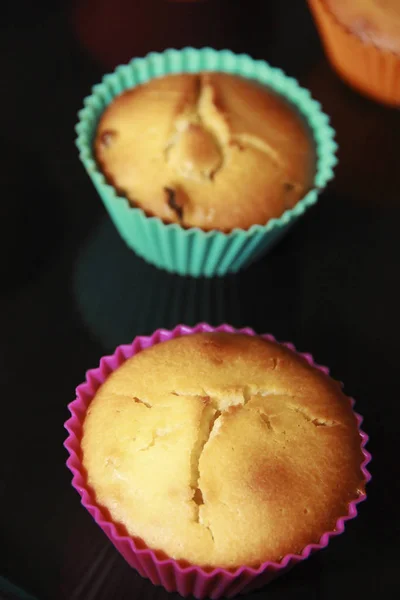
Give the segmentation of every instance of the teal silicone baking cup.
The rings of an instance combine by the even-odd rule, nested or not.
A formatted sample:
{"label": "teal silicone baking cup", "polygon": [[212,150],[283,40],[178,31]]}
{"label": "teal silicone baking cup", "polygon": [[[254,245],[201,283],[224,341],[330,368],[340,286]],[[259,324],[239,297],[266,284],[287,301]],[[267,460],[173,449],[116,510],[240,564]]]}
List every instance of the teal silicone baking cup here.
{"label": "teal silicone baking cup", "polygon": [[[272,67],[263,60],[255,60],[244,54],[237,55],[227,50],[185,48],[181,50],[169,49],[161,53],[150,53],[146,57],[133,59],[129,64],[120,66],[112,73],[104,76],[101,83],[92,87],[92,94],[84,99],[84,107],[79,113],[79,121],[76,127],[77,137],[76,142],[81,160],[119,233],[128,246],[144,259],[158,267],[181,275],[204,276],[221,276],[239,271],[272,248],[306,210],[316,202],[320,193],[333,177],[333,169],[337,161],[336,154],[337,145],[334,139],[335,133],[321,107],[320,103],[313,99],[309,91],[301,87],[295,79],[287,76],[281,69]],[[126,198],[119,196],[114,187],[109,184],[97,165],[93,151],[93,144],[98,122],[107,105],[120,93],[156,77],[179,72],[198,72],[203,70],[226,72],[255,80],[275,91],[291,102],[304,117],[312,133],[316,149],[317,162],[313,188],[292,208],[283,213],[279,218],[271,219],[264,225],[254,225],[247,230],[237,229],[227,233],[216,230],[206,232],[198,228],[184,228],[177,223],[166,224],[157,217],[147,216],[141,208],[131,206]]]}

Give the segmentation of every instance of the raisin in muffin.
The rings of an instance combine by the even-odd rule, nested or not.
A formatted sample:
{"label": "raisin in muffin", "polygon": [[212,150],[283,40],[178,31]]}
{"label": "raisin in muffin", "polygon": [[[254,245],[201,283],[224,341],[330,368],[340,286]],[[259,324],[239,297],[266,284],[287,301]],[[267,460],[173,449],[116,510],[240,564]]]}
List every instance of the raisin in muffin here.
{"label": "raisin in muffin", "polygon": [[313,186],[316,158],[312,135],[297,109],[273,91],[249,79],[222,73],[203,72],[198,74],[180,74],[160,77],[126,91],[114,99],[104,112],[99,122],[94,144],[96,159],[109,183],[134,206],[142,208],[147,215],[160,217],[165,223],[178,223],[185,227],[198,227],[204,231],[215,229],[228,232],[236,228],[247,229],[255,224],[265,225],[271,218],[278,217],[304,197]]}
{"label": "raisin in muffin", "polygon": [[201,566],[233,568],[242,565],[256,566],[267,560],[277,561],[289,553],[300,553],[306,545],[319,541],[324,532],[334,530],[338,518],[348,514],[348,504],[364,492],[365,481],[361,468],[363,458],[357,422],[350,403],[338,384],[288,348],[261,338],[238,334],[200,333],[181,337],[152,346],[129,359],[108,377],[95,394],[84,419],[81,446],[87,481],[99,505],[106,509],[119,529],[142,541],[148,547],[172,558]]}

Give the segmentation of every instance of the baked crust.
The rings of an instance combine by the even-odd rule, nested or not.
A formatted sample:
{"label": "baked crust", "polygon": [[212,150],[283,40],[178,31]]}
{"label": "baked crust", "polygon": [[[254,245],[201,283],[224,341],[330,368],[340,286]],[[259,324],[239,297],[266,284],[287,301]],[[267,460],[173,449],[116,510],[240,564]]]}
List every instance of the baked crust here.
{"label": "baked crust", "polygon": [[400,54],[400,0],[322,0],[339,21],[350,31],[366,43],[370,43],[385,50]]}
{"label": "baked crust", "polygon": [[177,338],[144,350],[127,361],[106,380],[96,393],[84,421],[82,442],[83,462],[88,474],[88,485],[93,489],[97,502],[108,510],[114,522],[124,527],[129,534],[143,540],[148,547],[196,565],[231,568],[243,565],[258,565],[267,560],[279,561],[287,553],[300,553],[307,544],[319,541],[323,533],[334,529],[338,518],[348,513],[348,504],[364,490],[361,443],[356,420],[349,401],[338,384],[286,347],[259,338],[236,334],[202,333]]}
{"label": "baked crust", "polygon": [[312,188],[315,169],[315,151],[310,132],[298,112],[281,97],[254,81],[222,73],[203,72],[199,74],[180,74],[157,78],[122,93],[105,110],[100,120],[94,145],[98,163],[110,183],[134,205],[140,207],[149,215],[156,215],[165,222],[176,222],[185,227],[198,227],[204,230],[218,229],[226,232],[236,228],[248,229],[253,224],[265,224],[273,217],[279,217],[285,210],[294,206]]}

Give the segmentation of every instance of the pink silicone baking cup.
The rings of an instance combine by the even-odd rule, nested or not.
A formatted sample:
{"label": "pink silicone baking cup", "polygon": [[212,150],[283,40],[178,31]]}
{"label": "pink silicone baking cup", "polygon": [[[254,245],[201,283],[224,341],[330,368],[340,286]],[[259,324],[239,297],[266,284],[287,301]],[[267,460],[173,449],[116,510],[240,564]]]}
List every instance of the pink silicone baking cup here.
{"label": "pink silicone baking cup", "polygon": [[[171,331],[159,329],[151,336],[137,336],[132,344],[118,346],[113,355],[101,358],[99,367],[88,371],[85,382],[77,387],[75,400],[68,406],[71,416],[64,425],[69,434],[64,444],[69,454],[67,465],[73,475],[72,484],[81,496],[81,502],[127,562],[144,577],[150,579],[153,584],[162,586],[169,592],[175,591],[184,596],[192,595],[199,599],[208,597],[214,599],[233,596],[259,588],[304,560],[316,551],[326,547],[331,538],[340,534],[344,531],[346,521],[356,517],[358,504],[367,498],[365,493],[349,504],[348,514],[338,519],[335,529],[324,533],[318,543],[307,545],[300,554],[288,554],[279,563],[266,562],[255,568],[245,566],[232,570],[217,568],[211,570],[163,557],[155,551],[145,547],[133,538],[118,531],[118,525],[114,524],[101,506],[97,505],[92,491],[87,485],[80,444],[83,423],[86,411],[96,391],[109,375],[129,358],[148,347],[174,338],[199,332],[221,331],[231,333],[240,333],[252,336],[258,335],[250,328],[237,329],[225,324],[214,328],[203,322],[194,327],[179,325]],[[372,458],[365,448],[368,437],[361,429],[362,417],[355,412],[360,434],[361,447],[364,458],[361,467],[366,483],[372,478],[366,467]],[[310,354],[298,353],[311,365],[328,374],[330,369],[315,364]],[[265,334],[260,336],[268,340],[276,341],[272,335]],[[282,344],[296,352],[295,347],[289,343]],[[352,408],[355,401],[349,398]]]}

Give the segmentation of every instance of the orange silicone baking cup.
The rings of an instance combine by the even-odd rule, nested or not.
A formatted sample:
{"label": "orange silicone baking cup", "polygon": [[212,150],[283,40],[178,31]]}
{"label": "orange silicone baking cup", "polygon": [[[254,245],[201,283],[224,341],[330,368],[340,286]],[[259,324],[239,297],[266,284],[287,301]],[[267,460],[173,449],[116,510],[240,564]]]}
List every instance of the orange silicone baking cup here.
{"label": "orange silicone baking cup", "polygon": [[339,22],[326,5],[323,0],[307,0],[318,29],[328,57],[333,67],[344,81],[363,94],[391,106],[400,107],[400,57],[392,52],[383,50],[372,44],[363,41]]}

